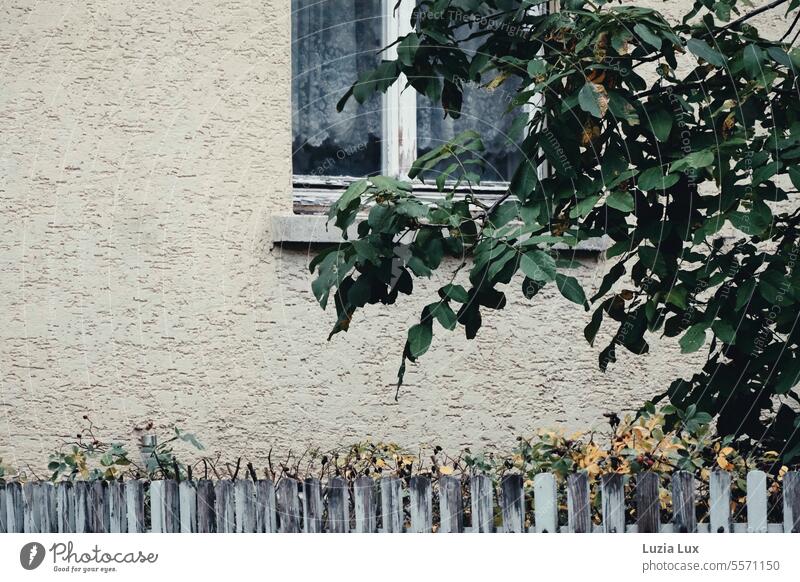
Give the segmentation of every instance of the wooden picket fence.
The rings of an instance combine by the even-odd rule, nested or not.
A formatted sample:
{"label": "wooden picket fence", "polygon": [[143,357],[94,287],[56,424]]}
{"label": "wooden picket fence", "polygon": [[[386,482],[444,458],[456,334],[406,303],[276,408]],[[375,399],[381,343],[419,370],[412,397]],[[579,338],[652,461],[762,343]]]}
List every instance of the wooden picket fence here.
{"label": "wooden picket fence", "polygon": [[[521,474],[504,475],[496,492],[489,476],[477,474],[470,477],[442,476],[437,480],[438,523],[434,523],[434,488],[428,476],[411,477],[407,491],[397,477],[383,477],[376,481],[364,475],[351,482],[335,476],[324,485],[317,479],[296,480],[281,477],[276,486],[271,480],[117,481],[30,482],[0,484],[0,532],[20,533],[153,532],[159,533],[308,532],[445,532],[647,532],[800,532],[800,472],[788,472],[782,480],[783,523],[768,523],[766,473],[752,470],[747,477],[746,523],[736,523],[731,511],[731,474],[714,471],[710,478],[708,522],[697,523],[695,502],[696,486],[693,475],[681,471],[671,475],[672,521],[662,525],[658,474],[648,473],[637,476],[635,486],[636,523],[626,524],[625,484],[621,475],[603,475],[600,481],[602,523],[594,524],[591,517],[589,478],[583,472],[570,475],[566,481],[567,523],[559,523],[557,479],[550,473],[537,474],[533,482],[533,509],[526,526],[526,495]],[[465,519],[464,490],[469,494],[469,526]]]}

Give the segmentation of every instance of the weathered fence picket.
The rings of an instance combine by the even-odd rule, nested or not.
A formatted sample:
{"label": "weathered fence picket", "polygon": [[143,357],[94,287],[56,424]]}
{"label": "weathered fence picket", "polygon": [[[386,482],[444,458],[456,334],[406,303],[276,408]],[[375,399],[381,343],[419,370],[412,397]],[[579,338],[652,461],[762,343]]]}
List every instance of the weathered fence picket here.
{"label": "weathered fence picket", "polygon": [[255,489],[253,481],[246,479],[241,479],[233,482],[234,496],[235,530],[238,533],[252,533],[256,532],[256,510]]}
{"label": "weathered fence picket", "polygon": [[57,505],[56,494],[56,487],[52,482],[47,481],[39,483],[39,496],[37,499],[41,505],[40,509],[42,525],[42,532],[51,533],[57,533],[58,525]]}
{"label": "weathered fence picket", "polygon": [[416,476],[411,478],[409,486],[410,496],[411,532],[416,533],[427,533],[432,531],[433,522],[432,507],[432,492],[430,479],[426,476]]}
{"label": "weathered fence picket", "polygon": [[712,533],[730,533],[732,521],[730,504],[731,498],[731,476],[728,472],[722,471],[712,471],[709,486],[709,531]]}
{"label": "weathered fence picket", "polygon": [[110,533],[124,533],[128,532],[127,521],[127,512],[125,494],[125,485],[119,481],[109,481],[107,491]]}
{"label": "weathered fence picket", "polygon": [[198,531],[197,526],[197,487],[195,481],[181,481],[179,485],[179,501],[180,523],[180,533],[195,533]]}
{"label": "weathered fence picket", "polygon": [[695,533],[697,530],[694,495],[694,476],[690,473],[683,471],[677,471],[672,478],[673,529],[675,533]]}
{"label": "weathered fence picket", "polygon": [[197,531],[200,533],[213,533],[217,532],[215,506],[216,508],[216,499],[214,483],[206,479],[202,479],[197,482],[196,494],[197,506]]}
{"label": "weathered fence picket", "polygon": [[340,477],[333,477],[330,481],[327,489],[328,513],[328,531],[332,533],[349,533],[349,502],[348,485],[346,480]]}
{"label": "weathered fence picket", "polygon": [[557,487],[555,476],[549,473],[539,473],[534,478],[534,493],[535,527],[537,533],[558,533]]}
{"label": "weathered fence picket", "polygon": [[464,530],[462,486],[460,478],[450,475],[444,475],[439,480],[440,522],[439,532],[444,533],[462,533]]}
{"label": "weathered fence picket", "polygon": [[215,502],[216,524],[218,533],[235,533],[235,512],[233,482],[227,479],[218,481],[215,486]]}
{"label": "weathered fence picket", "polygon": [[590,495],[588,479],[586,473],[576,473],[568,476],[567,481],[568,528],[569,533],[591,533],[592,529]]}
{"label": "weathered fence picket", "polygon": [[181,531],[180,516],[180,508],[179,485],[177,480],[165,480],[164,495],[164,531],[167,533],[178,533]]}
{"label": "weathered fence picket", "polygon": [[500,486],[500,498],[503,528],[503,531],[509,533],[521,533],[525,531],[525,499],[523,489],[523,479],[521,474],[510,474],[505,476],[501,479]]}
{"label": "weathered fence picket", "polygon": [[767,515],[768,517],[767,502],[767,484],[766,473],[759,471],[750,471],[747,476],[747,529],[748,533],[766,533],[768,528]]}
{"label": "weathered fence picket", "polygon": [[381,503],[381,519],[383,532],[388,533],[398,533],[403,531],[403,508],[401,483],[399,479],[395,477],[384,477],[380,479]]}
{"label": "weathered fence picket", "polygon": [[[466,483],[461,476],[441,475],[436,487],[429,476],[411,476],[406,493],[401,479],[390,475],[376,480],[362,474],[352,482],[337,476],[324,483],[314,477],[301,482],[283,476],[276,487],[271,480],[140,481],[0,482],[0,533],[200,532],[286,532],[441,532],[593,532],[621,533],[626,531],[691,533],[696,532],[800,532],[800,472],[790,470],[780,479],[783,523],[768,523],[767,475],[759,470],[747,474],[746,523],[741,523],[731,511],[732,474],[717,469],[709,475],[708,512],[698,522],[697,485],[692,473],[677,471],[668,477],[649,472],[638,475],[635,485],[636,524],[626,525],[625,475],[607,474],[593,482],[585,472],[570,474],[560,486],[553,474],[541,473],[533,477],[532,515],[527,515],[526,491],[521,474],[506,474],[495,484],[489,476],[475,472]],[[671,490],[671,519],[662,525],[661,477]],[[599,492],[600,525],[593,525],[590,493],[596,485]],[[566,517],[560,520],[558,511],[559,491],[566,496]],[[468,495],[471,526],[467,527],[464,504]],[[438,495],[438,522],[432,503]]]}
{"label": "weathered fence picket", "polygon": [[271,480],[258,480],[255,485],[256,493],[256,531],[260,533],[274,533],[278,531],[277,520],[277,512],[276,497],[274,485]]}
{"label": "weathered fence picket", "polygon": [[283,478],[278,482],[277,501],[280,533],[297,533],[301,532],[302,526],[300,501],[298,493],[299,484],[296,480],[288,478]]}
{"label": "weathered fence picket", "polygon": [[74,483],[75,521],[75,529],[76,533],[90,533],[90,512],[89,508],[90,500],[90,483],[85,481],[77,481]]}
{"label": "weathered fence picket", "polygon": [[164,481],[152,481],[149,488],[150,501],[151,533],[165,533],[164,512]]}
{"label": "weathered fence picket", "polygon": [[304,531],[307,533],[319,533],[323,531],[323,525],[324,509],[322,497],[322,487],[320,481],[315,478],[306,478],[303,483],[303,511]]}
{"label": "weathered fence picket", "polygon": [[89,509],[90,519],[89,519],[91,531],[95,533],[108,533],[110,530],[110,525],[108,512],[106,495],[107,491],[107,483],[104,481],[93,481],[89,493]]}
{"label": "weathered fence picket", "polygon": [[789,533],[800,533],[800,472],[794,471],[785,474],[783,480],[783,498],[784,520],[784,532]]}
{"label": "weathered fence picket", "polygon": [[660,502],[659,479],[658,475],[652,472],[648,472],[640,475],[637,481],[636,490],[637,530],[640,533],[658,533],[661,527],[660,516]]}
{"label": "weathered fence picket", "polygon": [[6,500],[5,483],[0,481],[0,533],[8,533],[7,524],[7,509]]}
{"label": "weathered fence picket", "polygon": [[7,522],[7,531],[10,533],[24,533],[24,501],[21,484],[16,482],[6,484]]}
{"label": "weathered fence picket", "polygon": [[125,482],[125,494],[128,532],[133,533],[142,533],[147,531],[145,517],[145,503],[144,482],[140,480],[133,480]]}
{"label": "weathered fence picket", "polygon": [[354,501],[355,527],[354,531],[357,533],[373,533],[377,531],[377,523],[375,493],[375,485],[373,479],[367,475],[362,475],[355,480],[353,489]]}
{"label": "weathered fence picket", "polygon": [[25,531],[31,533],[40,533],[39,525],[34,515],[34,510],[35,506],[34,499],[34,489],[36,486],[36,482],[27,482],[22,485],[23,503],[23,526]]}
{"label": "weathered fence picket", "polygon": [[470,480],[471,506],[472,532],[479,533],[486,533],[494,531],[493,501],[493,489],[491,479],[487,476],[483,474],[473,474]]}
{"label": "weathered fence picket", "polygon": [[72,482],[66,481],[58,484],[56,498],[58,521],[57,529],[59,533],[73,533],[76,531],[75,527],[75,494]]}
{"label": "weathered fence picket", "polygon": [[624,488],[623,477],[619,474],[608,474],[601,477],[601,502],[602,524],[602,531],[606,533],[625,533],[625,511]]}

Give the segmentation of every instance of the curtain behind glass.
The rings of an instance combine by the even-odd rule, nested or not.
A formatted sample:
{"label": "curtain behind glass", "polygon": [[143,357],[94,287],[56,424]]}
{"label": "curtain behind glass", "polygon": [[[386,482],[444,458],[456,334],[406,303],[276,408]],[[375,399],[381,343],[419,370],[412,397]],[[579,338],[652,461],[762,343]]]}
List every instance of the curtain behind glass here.
{"label": "curtain behind glass", "polygon": [[[420,156],[450,140],[458,134],[467,130],[475,130],[480,134],[486,150],[478,153],[486,165],[481,175],[482,181],[509,181],[521,159],[521,155],[513,138],[508,135],[515,117],[521,113],[518,109],[506,115],[506,110],[513,99],[521,83],[518,79],[512,78],[493,90],[482,88],[472,83],[465,84],[463,91],[463,100],[460,119],[445,118],[442,106],[431,102],[425,95],[417,94],[417,155]],[[462,49],[470,59],[479,50],[485,39],[479,37],[463,42]],[[465,27],[460,31],[462,37],[467,37],[473,31]]]}
{"label": "curtain behind glass", "polygon": [[295,175],[342,176],[360,176],[380,173],[382,142],[381,98],[375,95],[361,106],[351,98],[341,113],[336,111],[337,102],[361,73],[372,69],[380,63],[378,52],[382,47],[382,0],[292,0],[293,171]]}

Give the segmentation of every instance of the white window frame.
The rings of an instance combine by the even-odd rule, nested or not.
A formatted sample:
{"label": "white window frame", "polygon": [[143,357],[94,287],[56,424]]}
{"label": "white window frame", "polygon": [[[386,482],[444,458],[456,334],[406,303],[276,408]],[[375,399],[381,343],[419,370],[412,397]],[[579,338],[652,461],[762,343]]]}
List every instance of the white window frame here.
{"label": "white window frame", "polygon": [[[405,75],[401,74],[397,81],[391,85],[382,97],[382,119],[383,145],[381,155],[381,174],[397,177],[406,177],[417,155],[417,92],[407,87]],[[293,175],[293,199],[296,213],[315,213],[323,211],[338,198],[342,190],[361,177],[349,176]],[[414,6],[412,2],[401,1],[395,12],[396,0],[382,0],[383,20],[382,41],[384,46],[412,32],[411,18]],[[480,193],[488,199],[502,195],[508,189],[508,182],[481,182]],[[437,198],[435,187],[415,183],[415,189],[424,197]],[[392,60],[397,59],[397,44],[385,50],[385,59]],[[547,175],[546,164],[542,164],[537,170],[541,179]],[[535,106],[527,105],[526,109],[532,117]],[[554,1],[539,5],[548,6],[551,11]],[[534,6],[530,10],[537,10],[539,6]]]}

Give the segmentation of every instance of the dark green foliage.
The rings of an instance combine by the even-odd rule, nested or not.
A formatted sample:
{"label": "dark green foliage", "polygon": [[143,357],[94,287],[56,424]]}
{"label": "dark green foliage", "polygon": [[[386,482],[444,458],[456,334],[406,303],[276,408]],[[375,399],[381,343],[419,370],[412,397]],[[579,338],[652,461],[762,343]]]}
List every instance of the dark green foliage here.
{"label": "dark green foliage", "polygon": [[[379,70],[357,81],[350,93],[361,101],[404,74],[411,87],[442,105],[447,115],[458,117],[465,83],[485,84],[488,90],[517,78],[523,82],[512,103],[498,103],[498,111],[522,120],[518,146],[525,156],[502,199],[489,203],[472,194],[480,179],[481,136],[469,131],[416,160],[408,178],[434,183],[442,196],[431,205],[414,196],[411,183],[381,176],[355,182],[331,210],[331,218],[344,229],[365,212],[356,241],[346,242],[314,259],[314,294],[324,308],[332,294],[338,315],[332,334],[347,329],[357,309],[369,303],[394,303],[400,293],[412,293],[414,277],[426,277],[441,266],[444,255],[456,257],[460,285],[446,284],[410,330],[399,375],[429,349],[435,329],[463,328],[468,339],[478,334],[484,310],[505,308],[504,287],[517,278],[526,297],[533,300],[544,286],[553,285],[569,300],[594,311],[584,335],[593,345],[602,329],[612,341],[598,348],[600,368],[612,367],[620,347],[639,355],[649,351],[648,335],[678,336],[682,352],[707,351],[707,363],[690,380],[677,380],[655,400],[667,398],[676,406],[716,418],[721,433],[768,442],[788,460],[800,456],[800,418],[796,410],[800,356],[798,234],[797,189],[800,185],[800,103],[795,72],[800,63],[800,50],[764,39],[743,15],[736,0],[696,2],[681,24],[671,27],[657,11],[636,6],[565,0],[559,12],[538,17],[527,9],[536,2],[513,0],[426,0],[414,12],[415,32],[400,40],[397,61],[384,61]],[[609,272],[590,300],[552,251],[603,235],[611,239]],[[478,52],[462,50],[456,38],[481,39]],[[772,9],[787,10],[793,20],[799,0],[785,0]],[[686,76],[677,75],[678,57],[696,64]],[[546,160],[551,171],[541,179],[536,170]],[[530,116],[520,115],[526,103],[538,105]],[[578,307],[563,317],[584,317]],[[735,236],[721,236],[723,226]]]}

